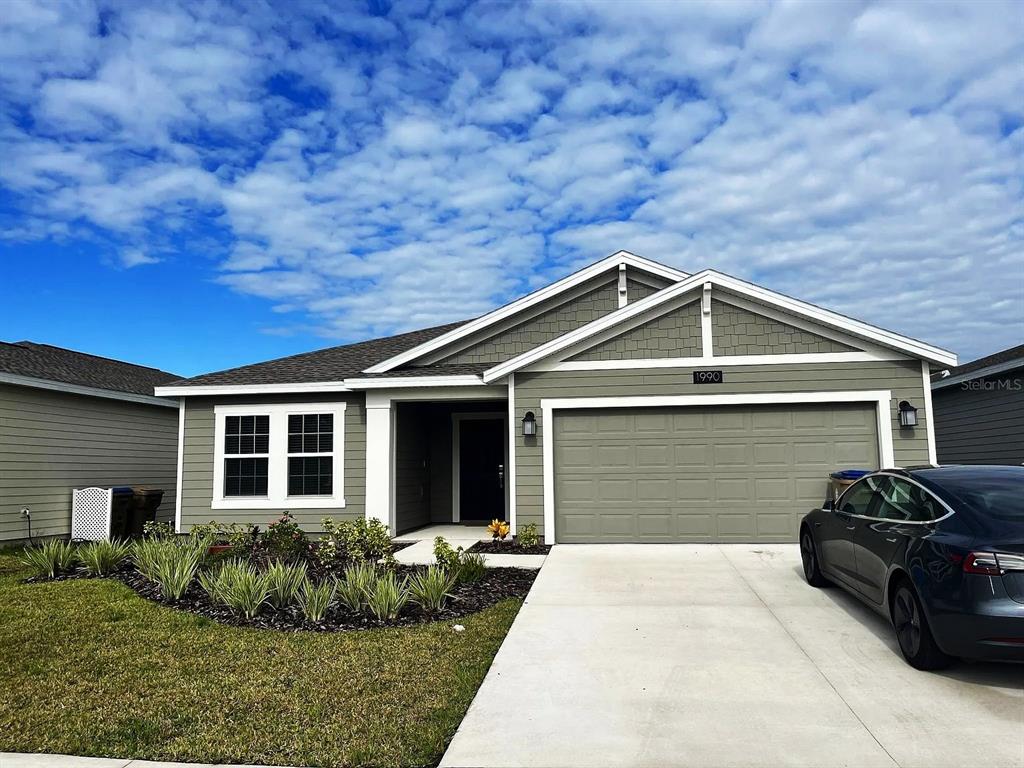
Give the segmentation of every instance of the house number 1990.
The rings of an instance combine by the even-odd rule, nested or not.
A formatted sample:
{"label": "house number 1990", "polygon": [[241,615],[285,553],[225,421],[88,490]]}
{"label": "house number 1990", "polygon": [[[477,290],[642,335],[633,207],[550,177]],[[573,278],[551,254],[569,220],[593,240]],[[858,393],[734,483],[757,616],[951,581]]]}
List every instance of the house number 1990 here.
{"label": "house number 1990", "polygon": [[693,371],[693,383],[696,384],[723,383],[723,372],[720,370],[703,370],[701,371]]}

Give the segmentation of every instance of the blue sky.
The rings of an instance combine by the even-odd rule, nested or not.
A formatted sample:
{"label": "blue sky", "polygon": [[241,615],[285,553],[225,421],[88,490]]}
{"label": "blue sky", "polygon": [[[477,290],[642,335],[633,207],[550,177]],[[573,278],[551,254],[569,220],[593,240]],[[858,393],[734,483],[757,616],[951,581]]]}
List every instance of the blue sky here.
{"label": "blue sky", "polygon": [[116,3],[7,1],[0,22],[0,339],[46,342],[192,374],[472,316],[622,248],[689,270],[711,267],[952,349],[966,360],[1024,341],[1024,6],[1018,3],[492,3]]}

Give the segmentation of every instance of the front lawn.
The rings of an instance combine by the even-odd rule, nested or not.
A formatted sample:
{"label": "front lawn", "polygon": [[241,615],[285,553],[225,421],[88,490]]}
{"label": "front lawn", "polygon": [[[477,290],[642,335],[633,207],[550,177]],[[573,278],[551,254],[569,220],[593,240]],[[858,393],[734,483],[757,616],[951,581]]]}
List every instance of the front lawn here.
{"label": "front lawn", "polygon": [[464,715],[522,601],[507,599],[481,612],[458,620],[466,631],[454,632],[452,620],[403,628],[334,633],[272,631],[229,626],[145,600],[124,585],[108,578],[22,584],[25,572],[13,554],[0,555],[0,751],[61,753],[161,760],[341,766],[355,765],[396,766],[436,764]]}

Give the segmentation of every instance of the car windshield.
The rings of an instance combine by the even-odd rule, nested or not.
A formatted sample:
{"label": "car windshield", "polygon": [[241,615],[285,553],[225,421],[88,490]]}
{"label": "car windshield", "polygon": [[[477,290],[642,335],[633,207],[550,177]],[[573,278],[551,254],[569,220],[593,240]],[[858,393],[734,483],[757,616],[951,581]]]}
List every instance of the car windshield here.
{"label": "car windshield", "polygon": [[974,475],[965,474],[954,477],[935,478],[936,483],[978,513],[1002,520],[1024,523],[1024,473],[981,473]]}

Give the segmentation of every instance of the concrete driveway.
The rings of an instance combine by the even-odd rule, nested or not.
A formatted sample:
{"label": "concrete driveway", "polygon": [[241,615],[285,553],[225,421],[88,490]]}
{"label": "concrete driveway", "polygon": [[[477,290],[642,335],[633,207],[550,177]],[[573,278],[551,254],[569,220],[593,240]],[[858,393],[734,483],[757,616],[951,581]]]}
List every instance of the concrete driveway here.
{"label": "concrete driveway", "polygon": [[992,664],[960,665],[942,674],[916,672],[902,661],[886,623],[836,588],[818,591],[803,583],[797,545],[565,545],[554,548],[440,765],[478,768],[522,766],[703,766],[859,766],[1024,766],[1024,667]]}

